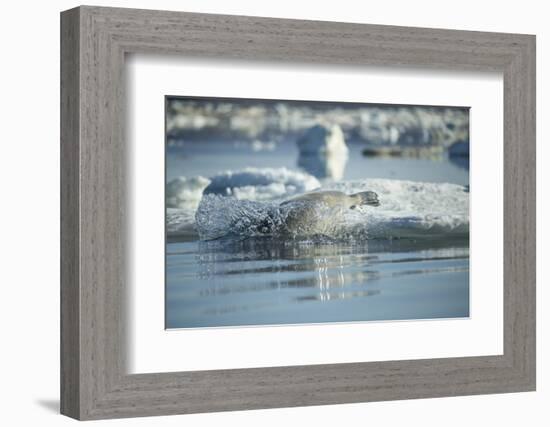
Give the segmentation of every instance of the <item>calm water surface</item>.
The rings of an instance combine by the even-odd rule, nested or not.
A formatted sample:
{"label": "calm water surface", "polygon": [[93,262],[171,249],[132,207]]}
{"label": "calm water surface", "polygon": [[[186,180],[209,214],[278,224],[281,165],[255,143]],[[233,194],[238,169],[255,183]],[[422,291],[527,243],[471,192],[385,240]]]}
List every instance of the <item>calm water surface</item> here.
{"label": "calm water surface", "polygon": [[448,317],[467,317],[469,313],[469,299],[468,278],[469,265],[467,241],[456,241],[453,245],[443,242],[424,244],[412,241],[372,242],[362,244],[300,243],[279,242],[267,238],[233,242],[185,242],[169,244],[167,256],[167,328],[207,326],[255,325],[360,321],[398,319],[422,319]]}
{"label": "calm water surface", "polygon": [[[290,169],[300,169],[300,164],[298,150],[293,141],[282,142],[276,145],[273,150],[253,151],[251,144],[243,143],[214,142],[185,143],[178,147],[168,147],[166,161],[167,167],[167,182],[179,176],[188,176],[201,175],[206,177],[215,175],[226,170],[238,170],[246,167],[269,168],[286,167]],[[398,179],[427,182],[445,182],[465,185],[469,183],[469,171],[460,164],[455,164],[445,156],[437,159],[420,159],[397,157],[382,158],[378,157],[364,157],[361,153],[363,146],[357,143],[348,145],[349,155],[347,160],[343,166],[344,172],[342,179],[351,180],[370,178],[379,178]]]}

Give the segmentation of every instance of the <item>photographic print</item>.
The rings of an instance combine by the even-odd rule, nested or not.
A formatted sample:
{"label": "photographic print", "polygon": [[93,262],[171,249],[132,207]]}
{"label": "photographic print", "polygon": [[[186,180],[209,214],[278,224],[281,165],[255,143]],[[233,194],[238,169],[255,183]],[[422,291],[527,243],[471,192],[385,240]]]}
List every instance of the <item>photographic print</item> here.
{"label": "photographic print", "polygon": [[426,106],[287,100],[188,97],[165,96],[166,132],[165,138],[166,182],[165,320],[167,329],[211,327],[323,324],[327,323],[458,318],[470,317],[469,270],[469,107],[460,106]]}

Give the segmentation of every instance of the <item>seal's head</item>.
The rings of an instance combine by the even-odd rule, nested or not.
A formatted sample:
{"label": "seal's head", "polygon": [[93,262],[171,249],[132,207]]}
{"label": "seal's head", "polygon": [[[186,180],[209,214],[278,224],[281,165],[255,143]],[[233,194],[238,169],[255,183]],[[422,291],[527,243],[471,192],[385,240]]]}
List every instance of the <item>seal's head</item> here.
{"label": "seal's head", "polygon": [[371,206],[379,206],[380,204],[378,196],[375,192],[371,191],[366,191],[350,195],[351,203],[350,209],[354,209],[358,206],[364,205]]}

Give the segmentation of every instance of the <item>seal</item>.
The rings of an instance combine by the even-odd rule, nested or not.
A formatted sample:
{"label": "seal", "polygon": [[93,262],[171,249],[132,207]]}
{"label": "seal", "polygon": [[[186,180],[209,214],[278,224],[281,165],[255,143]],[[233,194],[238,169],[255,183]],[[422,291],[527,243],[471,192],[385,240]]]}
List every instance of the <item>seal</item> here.
{"label": "seal", "polygon": [[354,209],[359,206],[379,206],[380,203],[376,192],[368,191],[348,195],[339,191],[318,191],[300,195],[281,203],[276,211],[270,213],[258,228],[259,233],[266,234],[276,232],[283,234],[306,236],[318,234],[328,234],[329,230],[338,224],[342,214],[347,210]]}
{"label": "seal", "polygon": [[281,206],[299,202],[321,203],[333,207],[341,207],[344,209],[354,209],[358,206],[364,205],[373,206],[379,206],[379,202],[378,195],[372,191],[361,192],[349,195],[339,191],[318,191],[303,194],[281,203]]}

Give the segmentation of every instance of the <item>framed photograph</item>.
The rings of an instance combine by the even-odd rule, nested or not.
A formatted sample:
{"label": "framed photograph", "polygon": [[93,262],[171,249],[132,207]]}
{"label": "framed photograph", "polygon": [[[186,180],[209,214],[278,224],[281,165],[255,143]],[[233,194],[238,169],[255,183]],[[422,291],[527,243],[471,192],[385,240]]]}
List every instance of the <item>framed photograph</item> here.
{"label": "framed photograph", "polygon": [[61,412],[82,420],[528,391],[535,388],[535,36],[477,32],[82,6],[61,13],[61,261]]}

